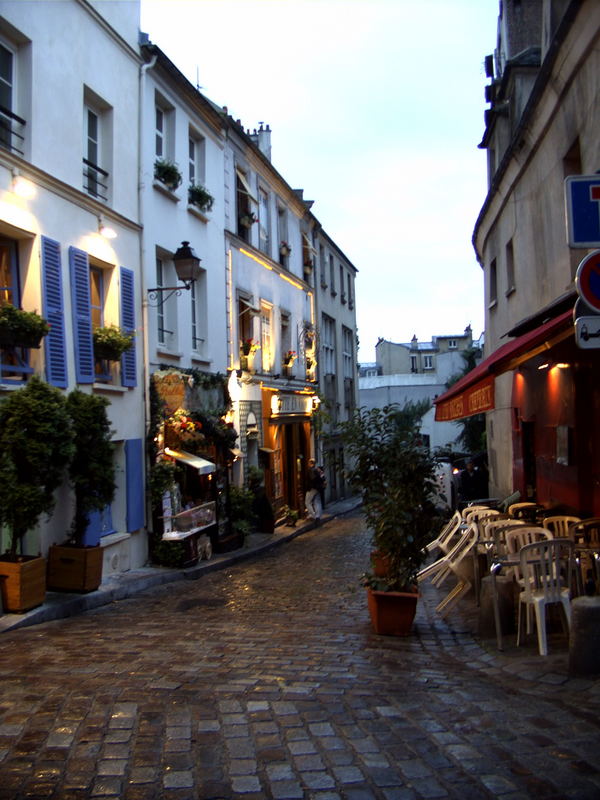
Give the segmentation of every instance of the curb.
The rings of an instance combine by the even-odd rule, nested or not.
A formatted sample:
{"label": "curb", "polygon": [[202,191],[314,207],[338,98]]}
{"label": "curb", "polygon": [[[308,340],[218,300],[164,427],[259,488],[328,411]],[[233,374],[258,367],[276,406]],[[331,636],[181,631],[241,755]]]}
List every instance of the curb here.
{"label": "curb", "polygon": [[[150,588],[186,579],[197,580],[204,574],[228,568],[240,562],[262,554],[318,527],[314,520],[293,528],[281,525],[274,534],[250,534],[250,544],[230,553],[217,554],[209,561],[201,561],[192,568],[175,569],[160,567],[146,567],[118,574],[105,580],[97,590],[88,594],[73,594],[47,591],[44,604],[23,614],[6,613],[0,616],[0,634],[11,630],[74,616],[135,595]],[[338,517],[355,510],[363,504],[359,497],[332,504],[321,519],[321,526]]]}

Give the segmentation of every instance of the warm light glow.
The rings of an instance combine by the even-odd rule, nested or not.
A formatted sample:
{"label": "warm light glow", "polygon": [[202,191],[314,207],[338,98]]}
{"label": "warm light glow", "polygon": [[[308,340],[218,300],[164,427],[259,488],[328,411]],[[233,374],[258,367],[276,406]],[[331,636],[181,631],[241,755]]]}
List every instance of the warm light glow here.
{"label": "warm light glow", "polygon": [[99,232],[102,237],[106,239],[113,239],[117,237],[116,231],[112,228],[106,225],[100,225]]}
{"label": "warm light glow", "polygon": [[273,271],[273,267],[265,261],[261,259],[257,256],[241,247],[240,249],[240,253],[244,254],[262,266],[271,271]]}
{"label": "warm light glow", "polygon": [[35,197],[37,193],[36,187],[32,182],[21,175],[17,174],[13,179],[13,190],[16,195],[24,199],[31,199]]}
{"label": "warm light glow", "polygon": [[116,231],[105,223],[101,215],[98,218],[98,231],[101,236],[106,239],[113,239],[117,237]]}
{"label": "warm light glow", "polygon": [[550,364],[549,362],[545,362],[537,367],[538,370],[543,370],[548,369],[550,368]]}
{"label": "warm light glow", "polygon": [[564,362],[560,362],[560,363],[555,364],[555,368],[560,369],[568,369],[570,366],[570,364]]}

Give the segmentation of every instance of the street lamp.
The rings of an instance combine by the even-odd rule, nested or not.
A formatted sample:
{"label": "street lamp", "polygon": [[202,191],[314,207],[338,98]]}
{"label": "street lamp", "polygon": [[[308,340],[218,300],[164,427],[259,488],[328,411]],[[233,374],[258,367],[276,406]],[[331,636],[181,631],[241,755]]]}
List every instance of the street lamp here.
{"label": "street lamp", "polygon": [[[201,259],[196,256],[188,241],[183,241],[181,245],[174,254],[173,261],[177,275],[178,280],[182,281],[182,285],[167,287],[155,287],[148,290],[149,304],[157,306],[162,305],[170,297],[174,294],[180,295],[183,289],[190,290],[194,282],[200,275],[200,263]],[[170,292],[165,298],[162,294],[164,292]]]}

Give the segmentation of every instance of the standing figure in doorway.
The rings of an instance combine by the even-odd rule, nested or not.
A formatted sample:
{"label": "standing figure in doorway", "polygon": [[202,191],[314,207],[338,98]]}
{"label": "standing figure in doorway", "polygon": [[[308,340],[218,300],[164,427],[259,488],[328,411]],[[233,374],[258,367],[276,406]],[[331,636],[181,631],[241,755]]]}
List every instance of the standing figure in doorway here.
{"label": "standing figure in doorway", "polygon": [[320,491],[322,486],[322,477],[320,472],[317,467],[314,459],[310,459],[308,463],[309,468],[308,473],[308,489],[306,493],[305,501],[307,516],[315,520],[319,525],[322,511]]}

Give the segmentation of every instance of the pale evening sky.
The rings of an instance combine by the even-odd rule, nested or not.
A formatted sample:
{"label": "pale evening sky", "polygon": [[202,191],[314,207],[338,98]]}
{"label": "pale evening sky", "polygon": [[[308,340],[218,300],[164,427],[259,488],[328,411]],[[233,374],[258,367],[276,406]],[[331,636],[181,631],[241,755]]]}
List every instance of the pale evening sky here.
{"label": "pale evening sky", "polygon": [[432,335],[460,334],[470,322],[475,338],[483,331],[483,279],[470,242],[474,224],[486,193],[486,152],[477,148],[484,130],[484,57],[495,48],[499,0],[142,0],[141,27],[194,85],[198,81],[204,94],[252,130],[262,121],[272,128],[272,163],[292,187],[304,189],[304,198],[315,201],[312,212],[357,269],[356,302],[360,361],[374,361],[377,337],[399,342],[431,339]]}

